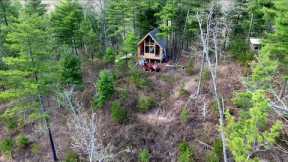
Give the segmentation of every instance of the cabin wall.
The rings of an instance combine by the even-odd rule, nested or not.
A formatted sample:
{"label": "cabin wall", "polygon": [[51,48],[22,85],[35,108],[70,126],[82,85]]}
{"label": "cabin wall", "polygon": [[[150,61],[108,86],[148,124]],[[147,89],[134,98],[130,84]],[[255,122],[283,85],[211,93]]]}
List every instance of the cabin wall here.
{"label": "cabin wall", "polygon": [[[148,36],[148,37],[141,42],[138,46],[138,60],[145,59],[153,60],[157,60],[162,61],[163,57],[163,48],[161,48],[159,44],[155,42],[152,38]],[[156,52],[159,52],[158,56],[157,54],[156,56]],[[156,49],[157,47],[158,49],[158,50]]]}

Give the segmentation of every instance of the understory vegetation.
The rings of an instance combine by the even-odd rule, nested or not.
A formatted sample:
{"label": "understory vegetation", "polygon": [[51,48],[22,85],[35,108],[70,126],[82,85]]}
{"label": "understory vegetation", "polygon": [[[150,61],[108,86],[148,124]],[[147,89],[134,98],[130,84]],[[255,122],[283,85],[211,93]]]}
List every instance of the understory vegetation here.
{"label": "understory vegetation", "polygon": [[[57,1],[31,0],[0,0],[0,161],[52,161],[79,162],[121,161],[158,162],[164,161],[191,162],[230,162],[287,161],[288,157],[288,20],[288,0],[282,0],[160,0],[62,0]],[[145,54],[156,54],[157,50],[168,56],[162,60],[155,60],[148,58],[143,62]],[[150,35],[151,39],[148,44],[140,42]],[[158,31],[155,35],[150,31]],[[164,41],[156,41],[156,37]]]}

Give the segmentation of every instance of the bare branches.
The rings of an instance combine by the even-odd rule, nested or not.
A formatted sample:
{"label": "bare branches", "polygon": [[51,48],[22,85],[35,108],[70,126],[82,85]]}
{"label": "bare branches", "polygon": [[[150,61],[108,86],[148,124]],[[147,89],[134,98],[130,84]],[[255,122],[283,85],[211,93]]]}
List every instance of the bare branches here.
{"label": "bare branches", "polygon": [[[224,45],[218,38],[219,37],[226,34],[221,33],[223,30],[220,28],[224,25],[221,25],[219,20],[220,20],[217,16],[216,9],[217,5],[213,5],[210,9],[208,14],[204,14],[204,16],[197,13],[197,18],[199,25],[200,32],[200,36],[202,44],[203,51],[202,52],[202,63],[201,68],[200,77],[197,90],[197,95],[199,95],[201,83],[201,79],[203,68],[206,62],[209,71],[212,79],[213,88],[213,92],[215,100],[216,101],[219,113],[219,117],[220,133],[223,145],[223,158],[225,162],[227,162],[226,141],[223,128],[224,126],[224,106],[223,97],[222,99],[222,103],[218,93],[217,84],[217,72],[219,60],[218,56],[220,52],[221,46]],[[206,20],[205,25],[203,24],[204,20]],[[213,56],[211,56],[211,50],[212,52]]]}

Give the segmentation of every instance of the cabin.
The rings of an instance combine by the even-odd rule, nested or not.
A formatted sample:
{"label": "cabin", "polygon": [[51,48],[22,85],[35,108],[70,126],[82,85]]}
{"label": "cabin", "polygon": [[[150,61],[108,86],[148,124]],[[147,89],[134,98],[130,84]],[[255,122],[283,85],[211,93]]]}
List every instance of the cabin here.
{"label": "cabin", "polygon": [[159,36],[159,29],[154,29],[144,36],[143,39],[138,42],[137,55],[137,60],[140,62],[162,63],[162,62],[167,60],[168,59],[167,48],[167,40],[164,39]]}
{"label": "cabin", "polygon": [[262,42],[261,39],[257,38],[250,38],[250,47],[252,51],[259,52],[260,51]]}

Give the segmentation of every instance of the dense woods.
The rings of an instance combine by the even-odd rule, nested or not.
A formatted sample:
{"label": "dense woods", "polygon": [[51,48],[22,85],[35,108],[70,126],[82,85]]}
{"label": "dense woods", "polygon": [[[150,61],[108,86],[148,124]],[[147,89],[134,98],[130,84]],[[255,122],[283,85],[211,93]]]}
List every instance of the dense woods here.
{"label": "dense woods", "polygon": [[[35,0],[0,0],[0,161],[54,161],[77,162],[83,161],[96,162],[100,161],[183,162],[205,161],[210,162],[245,162],[264,161],[287,162],[288,156],[288,0],[94,0],[60,0],[51,8],[49,1]],[[153,54],[164,52],[168,55],[163,62],[150,59],[143,59],[146,53]],[[155,37],[166,41],[160,43]],[[151,35],[151,31],[158,31],[155,35]]]}

